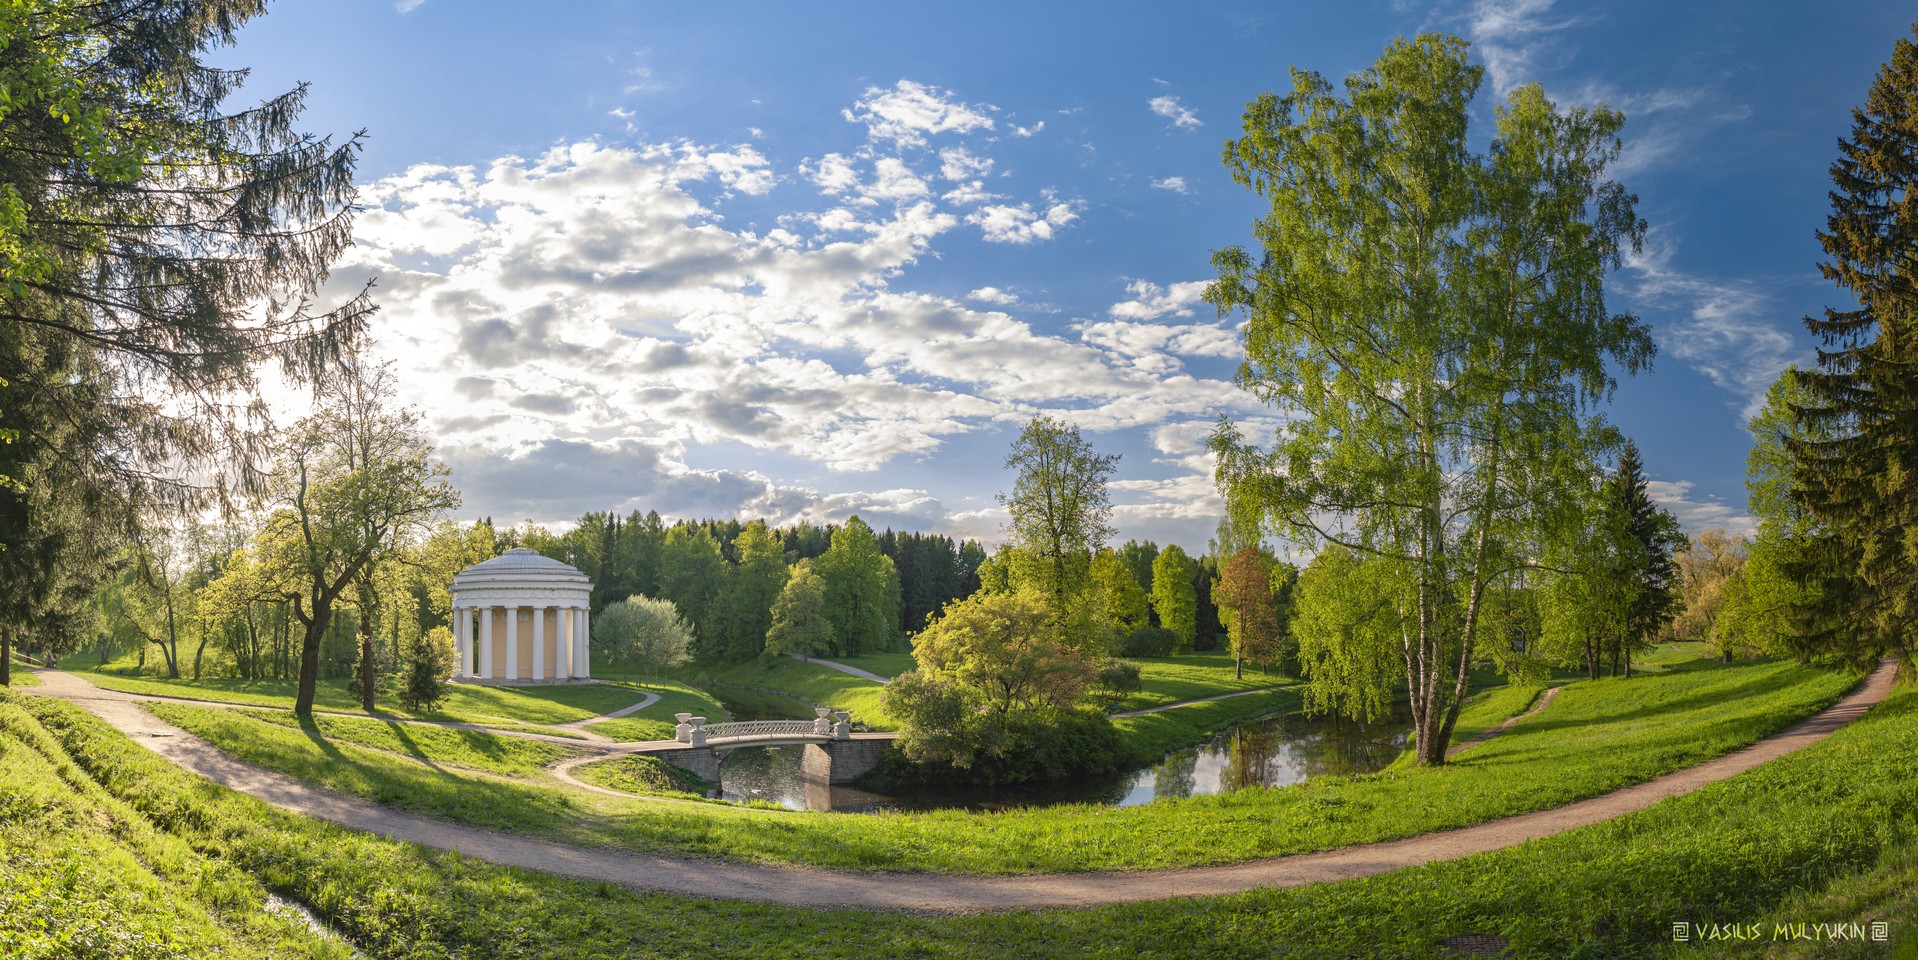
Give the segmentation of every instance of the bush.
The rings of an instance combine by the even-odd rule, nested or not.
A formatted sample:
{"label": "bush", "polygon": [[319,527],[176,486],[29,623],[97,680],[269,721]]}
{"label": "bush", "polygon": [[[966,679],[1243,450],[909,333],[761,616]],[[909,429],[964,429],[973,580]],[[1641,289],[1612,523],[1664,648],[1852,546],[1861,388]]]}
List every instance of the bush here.
{"label": "bush", "polygon": [[1178,641],[1177,634],[1170,630],[1160,626],[1142,625],[1127,635],[1123,642],[1122,651],[1123,655],[1129,657],[1165,657],[1172,653]]}
{"label": "bush", "polygon": [[1095,693],[1109,703],[1119,701],[1128,694],[1141,690],[1140,665],[1124,661],[1112,661],[1103,666],[1095,676],[1092,686]]}

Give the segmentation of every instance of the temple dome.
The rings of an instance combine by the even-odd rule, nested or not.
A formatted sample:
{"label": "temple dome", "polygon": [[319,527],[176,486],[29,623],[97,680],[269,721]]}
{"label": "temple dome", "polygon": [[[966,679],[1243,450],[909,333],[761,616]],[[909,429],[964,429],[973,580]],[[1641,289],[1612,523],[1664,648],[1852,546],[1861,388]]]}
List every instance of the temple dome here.
{"label": "temple dome", "polygon": [[471,565],[453,576],[452,584],[456,591],[472,588],[497,587],[591,588],[590,580],[582,571],[561,561],[544,556],[529,548],[513,548],[496,557]]}

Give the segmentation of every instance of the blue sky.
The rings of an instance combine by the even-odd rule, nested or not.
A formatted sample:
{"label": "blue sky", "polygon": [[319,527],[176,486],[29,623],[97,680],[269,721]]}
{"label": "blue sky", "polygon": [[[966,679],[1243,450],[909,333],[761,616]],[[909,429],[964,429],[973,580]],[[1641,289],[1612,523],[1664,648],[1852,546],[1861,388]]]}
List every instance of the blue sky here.
{"label": "blue sky", "polygon": [[1608,103],[1626,113],[1625,153],[1616,171],[1651,226],[1646,249],[1611,279],[1609,302],[1650,322],[1660,349],[1654,372],[1624,381],[1607,413],[1641,445],[1656,494],[1690,528],[1744,526],[1745,419],[1780,368],[1813,356],[1801,319],[1835,296],[1815,270],[1835,142],[1911,13],[1901,4],[1561,3],[1544,0],[1463,3],[859,4],[279,0],[215,61],[253,69],[246,93],[262,97],[310,81],[306,130],[339,136],[366,129],[356,246],[334,271],[340,290],[379,278],[378,352],[394,361],[405,398],[422,408],[474,516],[561,524],[590,509],[832,522],[856,511],[873,524],[998,539],[1007,445],[1035,412],[1064,418],[1120,460],[1113,491],[1118,534],[1203,549],[1219,512],[1202,440],[1220,414],[1257,421],[1263,411],[1231,386],[1237,324],[1198,302],[1213,249],[1245,241],[1259,205],[1227,178],[1218,156],[1249,98],[1286,87],[1292,65],[1339,79],[1368,65],[1393,37],[1438,29],[1466,37],[1487,70],[1478,119],[1513,85],[1537,81],[1559,103]]}

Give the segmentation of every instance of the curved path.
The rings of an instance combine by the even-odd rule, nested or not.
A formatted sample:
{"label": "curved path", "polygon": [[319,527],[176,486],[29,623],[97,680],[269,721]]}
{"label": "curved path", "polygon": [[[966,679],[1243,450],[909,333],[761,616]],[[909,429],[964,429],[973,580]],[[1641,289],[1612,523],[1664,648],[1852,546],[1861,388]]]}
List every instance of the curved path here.
{"label": "curved path", "polygon": [[1107,716],[1112,719],[1117,719],[1141,716],[1199,704],[1214,702],[1238,697],[1284,689],[1283,687],[1268,687],[1232,692],[1193,700],[1161,705],[1134,710],[1111,713]]}
{"label": "curved path", "polygon": [[1531,708],[1520,714],[1512,716],[1496,726],[1469,740],[1450,746],[1447,750],[1445,756],[1448,760],[1508,730],[1517,723],[1541,712],[1556,696],[1563,687],[1551,687],[1545,691]]}
{"label": "curved path", "polygon": [[823,666],[858,678],[876,682],[883,685],[890,683],[890,678],[884,677],[863,669],[846,664],[818,658],[807,658],[795,653],[790,653],[786,655],[799,661]]}
{"label": "curved path", "polygon": [[44,685],[29,692],[69,699],[183,769],[292,812],[497,863],[574,877],[614,882],[640,890],[828,909],[851,907],[898,911],[963,912],[1070,907],[1232,893],[1258,887],[1285,887],[1370,876],[1407,867],[1495,850],[1611,819],[1732,776],[1815,743],[1860,716],[1891,692],[1897,663],[1887,660],[1861,685],[1830,708],[1756,744],[1692,768],[1563,807],[1406,839],[1231,865],[1147,871],[991,876],[843,872],[712,860],[694,860],[604,848],[582,847],[436,820],[323,790],[240,762],[143,710],[133,696],[98,689],[69,674],[41,671]]}

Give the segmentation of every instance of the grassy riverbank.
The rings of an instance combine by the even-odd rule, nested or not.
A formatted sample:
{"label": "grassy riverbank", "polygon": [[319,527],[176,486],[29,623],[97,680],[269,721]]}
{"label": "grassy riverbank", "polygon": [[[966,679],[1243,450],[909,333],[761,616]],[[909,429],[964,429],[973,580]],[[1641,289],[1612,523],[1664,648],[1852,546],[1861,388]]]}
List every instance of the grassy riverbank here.
{"label": "grassy riverbank", "polygon": [[[370,957],[551,956],[598,960],[650,955],[749,960],[839,958],[855,942],[866,955],[1075,960],[1079,958],[1438,955],[1441,939],[1468,932],[1506,937],[1512,958],[1657,956],[1671,950],[1674,920],[1818,919],[1802,910],[1831,910],[1846,920],[1890,919],[1894,945],[1918,939],[1909,913],[1879,912],[1909,901],[1909,889],[1888,886],[1911,872],[1918,826],[1918,696],[1906,691],[1830,740],[1736,778],[1614,821],[1499,852],[1343,883],[1123,906],[952,917],[787,908],[626,891],[610,884],[567,880],[488,864],[294,817],[185,774],[65,704],[0,692],[0,795],[43,801],[0,804],[0,826],[10,841],[79,843],[66,825],[105,816],[122,823],[115,834],[159,838],[179,880],[143,880],[137,855],[84,850],[92,859],[42,849],[37,873],[16,842],[2,848],[15,875],[39,879],[34,895],[74,909],[0,913],[0,928],[24,915],[46,919],[26,943],[45,943],[102,919],[133,936],[148,930],[194,956],[322,956],[312,938],[281,922],[273,942],[236,932],[277,923],[258,906],[267,888],[310,905]],[[103,896],[71,875],[71,863],[111,865],[109,883],[134,885],[144,892]],[[167,956],[131,939],[140,955]]]}
{"label": "grassy riverbank", "polygon": [[[1154,868],[1240,861],[1414,835],[1568,803],[1698,763],[1755,741],[1833,702],[1856,681],[1848,676],[1772,661],[1568,685],[1548,710],[1439,769],[1413,768],[1366,776],[1318,778],[1300,786],[1162,801],[1126,809],[1073,805],[983,814],[943,811],[875,815],[788,813],[713,807],[688,809],[484,778],[432,767],[408,755],[337,743],[224,711],[169,705],[155,710],[241,759],[331,787],[427,813],[489,826],[625,848],[858,869],[1002,873]],[[475,803],[460,786],[465,781],[488,799]]]}

